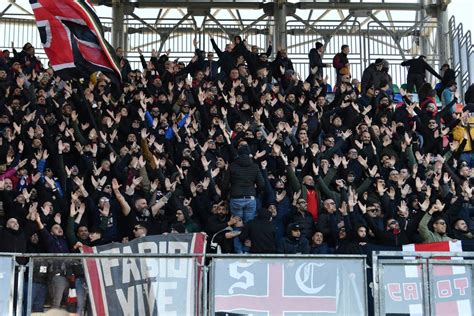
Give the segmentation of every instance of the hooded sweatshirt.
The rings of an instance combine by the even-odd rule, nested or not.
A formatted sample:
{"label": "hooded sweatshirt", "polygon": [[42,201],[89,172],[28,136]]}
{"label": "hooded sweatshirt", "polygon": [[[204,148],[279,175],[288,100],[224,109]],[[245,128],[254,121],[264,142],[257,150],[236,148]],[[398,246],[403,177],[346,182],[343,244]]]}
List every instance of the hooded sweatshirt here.
{"label": "hooded sweatshirt", "polygon": [[182,224],[185,226],[186,230],[186,232],[190,233],[199,232],[199,227],[191,218],[189,214],[189,211],[187,207],[182,207],[181,210],[185,218],[185,222]]}
{"label": "hooded sweatshirt", "polygon": [[308,240],[302,236],[298,237],[292,237],[292,231],[295,227],[295,225],[300,225],[292,223],[288,226],[287,233],[287,237],[282,239],[279,245],[278,252],[285,254],[299,254],[297,253],[305,254],[309,254],[310,250],[310,245]]}

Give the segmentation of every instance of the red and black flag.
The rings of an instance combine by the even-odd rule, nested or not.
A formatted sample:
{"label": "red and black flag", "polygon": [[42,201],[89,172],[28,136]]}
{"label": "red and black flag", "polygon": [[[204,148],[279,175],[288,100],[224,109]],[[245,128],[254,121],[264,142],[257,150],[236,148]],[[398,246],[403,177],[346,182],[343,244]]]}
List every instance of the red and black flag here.
{"label": "red and black flag", "polygon": [[62,78],[66,80],[82,77],[86,78],[95,72],[100,71],[110,78],[113,84],[120,88],[121,77],[120,69],[115,52],[109,44],[104,39],[101,24],[91,4],[86,0],[30,0],[37,24],[44,49],[55,72]]}

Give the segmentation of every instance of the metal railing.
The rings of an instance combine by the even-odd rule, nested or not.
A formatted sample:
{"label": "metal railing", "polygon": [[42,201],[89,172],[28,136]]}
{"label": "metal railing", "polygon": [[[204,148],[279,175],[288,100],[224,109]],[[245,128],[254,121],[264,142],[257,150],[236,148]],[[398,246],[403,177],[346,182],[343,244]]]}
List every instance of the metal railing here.
{"label": "metal railing", "polygon": [[365,264],[365,256],[353,255],[214,255],[210,265],[208,302],[210,315],[229,312],[238,313],[243,313],[251,311],[265,311],[270,315],[283,315],[283,311],[315,315],[330,313],[338,315],[368,315]]}
{"label": "metal railing", "polygon": [[462,23],[456,24],[454,15],[449,21],[449,35],[451,46],[451,59],[452,69],[454,69],[456,73],[457,84],[461,97],[464,98],[464,94],[470,85],[474,84],[474,45],[472,44],[471,33],[470,31],[464,32]]}
{"label": "metal railing", "polygon": [[[288,56],[293,60],[297,72],[304,78],[309,74],[308,53],[317,40],[327,44],[323,61],[331,64],[333,55],[339,52],[341,44],[347,44],[351,46],[350,60],[353,76],[360,79],[364,69],[377,58],[385,58],[390,64],[390,73],[395,84],[400,85],[405,82],[407,69],[399,64],[404,59],[422,53],[428,56],[428,61],[435,69],[445,61],[440,61],[436,43],[439,37],[437,33],[438,24],[431,22],[421,22],[414,25],[412,21],[373,21],[363,25],[353,18],[344,22],[327,20],[314,20],[305,21],[291,20],[286,23],[286,37]],[[265,52],[274,29],[273,21],[267,19],[255,20],[242,20],[238,23],[234,20],[214,20],[208,17],[200,24],[184,19],[161,19],[159,23],[150,19],[138,20],[131,18],[125,20],[126,42],[127,56],[133,68],[142,68],[137,50],[141,49],[146,57],[150,56],[152,49],[162,52],[171,49],[170,59],[179,59],[186,62],[190,60],[194,54],[193,39],[197,37],[201,50],[212,50],[210,43],[209,32],[213,35],[219,47],[223,50],[233,35],[241,35],[249,43],[259,47],[260,52]],[[451,62],[459,77],[458,87],[462,93],[474,82],[474,51],[471,41],[471,34],[463,32],[462,24],[456,25],[453,17],[450,21]],[[36,48],[36,54],[46,66],[47,61],[35,23],[30,17],[20,15],[13,17],[0,17],[0,49],[9,49],[13,41],[17,48],[30,41]],[[102,24],[107,41],[111,41],[112,19],[104,18]],[[330,82],[334,82],[335,73],[332,67],[324,70],[330,78]]]}
{"label": "metal railing", "polygon": [[[368,310],[365,265],[365,256],[353,255],[331,255],[325,256],[303,255],[226,255],[192,254],[124,254],[101,253],[97,254],[0,254],[3,268],[7,268],[11,272],[0,278],[1,286],[5,292],[9,287],[9,295],[4,295],[8,300],[1,305],[5,310],[0,310],[1,315],[15,315],[30,314],[32,310],[33,285],[36,276],[43,267],[64,265],[84,268],[89,290],[89,299],[95,302],[99,301],[108,306],[113,306],[114,311],[136,310],[129,315],[153,315],[172,312],[178,315],[213,315],[217,312],[233,312],[245,310],[268,310],[273,315],[283,315],[283,310],[298,312],[311,312],[315,315],[328,312],[340,314],[366,315]],[[95,284],[91,283],[94,273],[89,270],[93,266],[97,267],[98,279]],[[100,307],[94,306],[93,315],[101,315]],[[177,263],[191,268],[184,272],[176,267],[181,265]],[[14,262],[20,258],[29,262],[21,265]],[[172,285],[161,290],[156,288],[167,283]],[[13,288],[13,281],[16,277],[16,288]],[[308,302],[318,303],[309,307]],[[209,264],[200,264],[211,259]],[[141,299],[138,293],[145,293]],[[112,280],[120,280],[117,284]],[[48,280],[52,282],[52,275]],[[101,285],[97,291],[97,284]]]}
{"label": "metal railing", "polygon": [[470,252],[457,253],[449,252],[373,252],[373,275],[374,309],[375,315],[397,314],[420,315],[471,315],[474,311],[474,296],[473,283],[474,253]]}
{"label": "metal railing", "polygon": [[[273,315],[281,314],[284,306],[287,311],[310,312],[315,315],[331,312],[337,315],[383,315],[392,313],[426,315],[465,315],[474,313],[474,252],[394,252],[373,252],[372,267],[366,264],[365,256],[353,255],[226,255],[196,254],[113,254],[109,253],[91,254],[0,254],[0,279],[2,294],[0,298],[0,314],[17,315],[31,311],[32,286],[33,274],[38,265],[44,265],[45,260],[52,262],[81,262],[85,265],[97,264],[104,294],[109,305],[143,307],[146,315],[149,301],[142,301],[134,294],[133,299],[125,294],[149,292],[145,299],[162,302],[161,311],[181,308],[181,314],[190,297],[196,298],[188,308],[201,315],[230,312],[236,313],[253,310],[267,310]],[[178,296],[170,292],[149,290],[152,284],[172,282],[178,274],[184,282],[174,288]],[[120,284],[109,284],[103,279],[121,270],[110,271],[119,266],[117,259],[123,260],[124,269],[130,277],[119,275]],[[176,272],[177,261],[192,268],[185,274]],[[109,297],[117,291],[122,291],[122,303],[118,303]],[[14,261],[29,259],[27,264],[20,265]],[[24,286],[29,287],[24,297]],[[131,277],[139,280],[133,284]],[[160,295],[168,297],[165,301]],[[15,289],[13,281],[17,280]]]}

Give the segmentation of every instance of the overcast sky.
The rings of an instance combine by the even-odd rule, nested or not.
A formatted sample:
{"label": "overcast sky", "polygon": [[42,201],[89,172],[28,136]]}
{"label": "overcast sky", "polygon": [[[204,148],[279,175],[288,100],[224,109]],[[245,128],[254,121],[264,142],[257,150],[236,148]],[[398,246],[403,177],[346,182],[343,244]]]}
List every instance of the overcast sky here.
{"label": "overcast sky", "polygon": [[474,0],[452,0],[448,7],[448,13],[450,17],[453,15],[455,16],[456,23],[462,23],[464,32],[471,31],[471,37],[474,29]]}

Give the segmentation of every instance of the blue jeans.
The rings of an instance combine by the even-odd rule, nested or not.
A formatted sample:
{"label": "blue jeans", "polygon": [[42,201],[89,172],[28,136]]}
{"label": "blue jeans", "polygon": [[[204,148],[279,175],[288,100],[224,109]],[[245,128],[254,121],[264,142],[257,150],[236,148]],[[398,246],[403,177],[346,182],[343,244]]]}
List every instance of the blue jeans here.
{"label": "blue jeans", "polygon": [[231,213],[233,216],[237,216],[241,218],[243,220],[244,224],[254,219],[256,215],[256,199],[248,199],[239,198],[235,199],[231,199],[230,202],[230,207]]}
{"label": "blue jeans", "polygon": [[48,294],[48,289],[46,284],[33,282],[32,285],[32,312],[44,312],[44,305],[46,297],[47,292]]}
{"label": "blue jeans", "polygon": [[[244,224],[254,219],[256,215],[257,206],[255,197],[254,199],[235,198],[230,200],[230,208],[232,216],[237,216],[241,218]],[[237,253],[241,253],[248,252],[248,247],[244,247],[240,240],[237,236],[234,240],[234,251]],[[234,228],[234,231],[241,231],[241,228]]]}
{"label": "blue jeans", "polygon": [[84,314],[87,298],[87,293],[88,293],[86,280],[82,277],[78,277],[75,281],[75,286],[77,298],[77,307],[76,312],[79,316]]}

